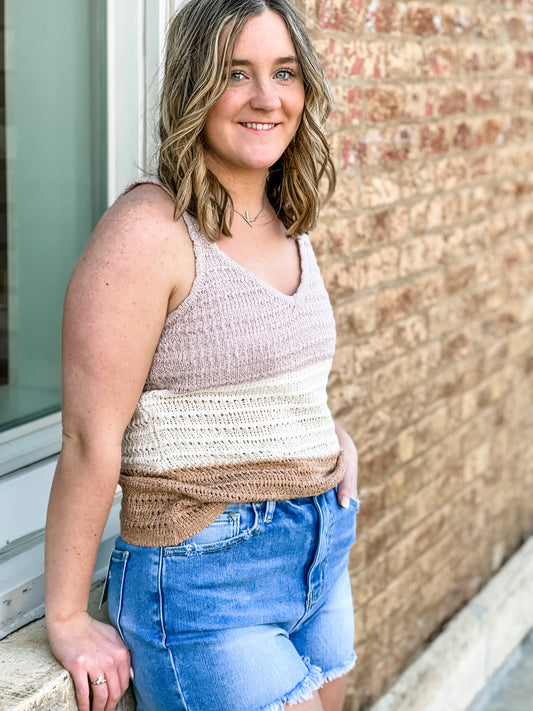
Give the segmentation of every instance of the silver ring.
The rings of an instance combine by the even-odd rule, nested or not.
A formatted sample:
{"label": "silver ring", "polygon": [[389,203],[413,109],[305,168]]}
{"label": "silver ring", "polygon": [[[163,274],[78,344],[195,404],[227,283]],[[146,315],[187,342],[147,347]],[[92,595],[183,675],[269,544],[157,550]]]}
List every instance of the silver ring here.
{"label": "silver ring", "polygon": [[99,676],[95,681],[91,681],[91,684],[96,685],[106,684],[107,682],[106,678],[103,676]]}

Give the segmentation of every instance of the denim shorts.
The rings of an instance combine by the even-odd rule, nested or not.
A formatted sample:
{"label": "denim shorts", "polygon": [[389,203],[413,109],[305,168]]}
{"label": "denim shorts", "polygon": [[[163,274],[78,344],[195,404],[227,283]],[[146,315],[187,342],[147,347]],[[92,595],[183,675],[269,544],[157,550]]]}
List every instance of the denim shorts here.
{"label": "denim shorts", "polygon": [[131,651],[137,711],[283,711],[284,705],[306,700],[326,682],[345,674],[355,663],[352,596],[347,567],[349,550],[355,539],[359,502],[352,500],[347,510],[338,505],[335,489],[317,497],[244,504],[229,504],[215,522],[199,533],[174,547],[138,547],[117,539],[111,558],[107,581],[109,618]]}

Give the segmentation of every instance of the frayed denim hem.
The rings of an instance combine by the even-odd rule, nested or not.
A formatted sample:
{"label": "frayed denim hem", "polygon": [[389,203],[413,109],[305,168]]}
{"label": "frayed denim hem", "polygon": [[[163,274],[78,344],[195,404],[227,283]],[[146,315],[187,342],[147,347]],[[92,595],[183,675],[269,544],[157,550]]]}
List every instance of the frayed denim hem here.
{"label": "frayed denim hem", "polygon": [[324,673],[320,667],[311,664],[309,658],[302,658],[308,669],[308,673],[300,683],[291,691],[280,699],[261,708],[257,711],[284,711],[284,707],[295,705],[304,701],[312,699],[314,692],[319,689],[326,683],[342,676],[349,672],[356,664],[357,657],[354,652],[352,658],[344,665],[334,668]]}
{"label": "frayed denim hem", "polygon": [[322,674],[323,680],[323,684],[334,680],[344,675],[354,668],[357,660],[357,656],[354,652],[350,660],[346,664],[332,669]]}
{"label": "frayed denim hem", "polygon": [[323,674],[321,669],[314,665],[310,664],[309,659],[305,658],[303,660],[308,669],[308,673],[300,683],[295,688],[280,699],[261,708],[257,711],[284,711],[284,706],[296,704],[308,700],[312,699],[313,693],[317,689],[323,684]]}

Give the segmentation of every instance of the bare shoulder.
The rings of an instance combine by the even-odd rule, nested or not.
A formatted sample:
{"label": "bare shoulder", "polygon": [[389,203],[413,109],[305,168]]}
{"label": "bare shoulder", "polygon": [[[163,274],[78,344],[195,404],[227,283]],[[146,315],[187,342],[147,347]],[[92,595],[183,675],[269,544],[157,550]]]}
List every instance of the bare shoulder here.
{"label": "bare shoulder", "polygon": [[169,304],[168,311],[172,310],[187,294],[194,278],[194,254],[191,241],[183,219],[175,220],[173,201],[162,189],[153,184],[140,184],[117,200],[106,212],[97,225],[76,269],[112,273],[118,280],[122,277],[130,280],[138,275],[140,289],[142,283],[149,288],[158,287],[166,292]]}
{"label": "bare shoulder", "polygon": [[122,196],[105,212],[94,233],[95,241],[116,242],[121,243],[125,246],[136,246],[140,249],[147,249],[154,252],[187,248],[191,248],[186,226],[183,219],[174,220],[174,206],[170,197],[160,188],[153,184],[140,184]]}

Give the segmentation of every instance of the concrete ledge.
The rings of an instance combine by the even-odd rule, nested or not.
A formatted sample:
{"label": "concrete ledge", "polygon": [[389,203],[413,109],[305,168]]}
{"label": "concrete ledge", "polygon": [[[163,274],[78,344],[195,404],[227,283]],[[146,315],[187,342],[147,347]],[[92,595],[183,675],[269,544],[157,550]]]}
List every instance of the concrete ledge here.
{"label": "concrete ledge", "polygon": [[489,582],[483,590],[454,617],[445,630],[407,670],[389,692],[372,707],[371,711],[466,711],[476,696],[485,686],[493,675],[533,627],[533,538],[532,536]]}
{"label": "concrete ledge", "polygon": [[[77,711],[74,688],[70,675],[57,663],[50,650],[47,642],[44,618],[28,625],[0,641],[0,710],[5,711]],[[116,709],[123,711],[133,711],[136,707],[133,695],[130,688]],[[100,587],[91,592],[91,614],[100,619],[105,619],[105,614],[96,610],[101,591]]]}

